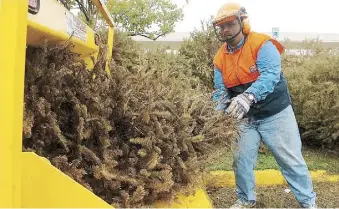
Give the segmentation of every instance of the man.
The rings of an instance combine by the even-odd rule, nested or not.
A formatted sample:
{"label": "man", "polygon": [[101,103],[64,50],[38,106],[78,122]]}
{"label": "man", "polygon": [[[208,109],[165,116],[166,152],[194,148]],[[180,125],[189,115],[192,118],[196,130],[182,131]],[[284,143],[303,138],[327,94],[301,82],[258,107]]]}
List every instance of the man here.
{"label": "man", "polygon": [[237,143],[237,150],[234,156],[233,168],[236,180],[236,191],[239,199],[232,207],[254,207],[256,202],[255,191],[255,182],[254,171],[261,139],[273,154],[283,174],[301,207],[306,208],[315,208],[316,197],[308,169],[301,152],[301,141],[294,113],[291,104],[290,96],[285,78],[281,70],[281,61],[280,54],[285,50],[279,42],[263,34],[251,32],[246,9],[235,3],[227,3],[220,8],[213,23],[216,34],[221,41],[225,42],[219,50],[213,60],[215,66],[214,73],[214,88],[213,100],[218,102],[217,109],[224,111],[239,120],[241,134]]}

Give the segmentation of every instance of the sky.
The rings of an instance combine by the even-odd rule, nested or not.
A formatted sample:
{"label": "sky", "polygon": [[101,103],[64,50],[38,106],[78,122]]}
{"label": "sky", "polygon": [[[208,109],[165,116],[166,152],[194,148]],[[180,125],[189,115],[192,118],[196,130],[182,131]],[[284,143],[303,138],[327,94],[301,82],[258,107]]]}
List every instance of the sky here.
{"label": "sky", "polygon": [[298,32],[302,33],[306,32],[323,33],[339,33],[339,25],[337,21],[339,20],[339,0],[267,0],[190,0],[186,6],[186,0],[170,0],[179,6],[184,6],[184,20],[176,24],[175,32],[188,32],[193,31],[194,28],[200,28],[200,20],[208,19],[211,15],[215,15],[221,6],[223,4],[230,1],[242,4],[246,9],[249,15],[252,30],[260,32],[271,32],[273,27],[278,27],[280,32]]}

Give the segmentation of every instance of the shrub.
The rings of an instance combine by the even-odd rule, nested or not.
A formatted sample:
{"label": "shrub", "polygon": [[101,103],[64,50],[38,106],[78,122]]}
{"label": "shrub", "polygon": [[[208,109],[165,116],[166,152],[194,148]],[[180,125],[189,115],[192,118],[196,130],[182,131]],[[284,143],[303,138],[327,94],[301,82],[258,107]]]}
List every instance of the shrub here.
{"label": "shrub", "polygon": [[211,21],[211,17],[209,20],[201,22],[201,30],[196,29],[190,34],[190,38],[184,40],[179,50],[180,55],[184,58],[188,60],[190,68],[192,72],[193,76],[199,78],[202,85],[204,85],[206,90],[211,91],[213,88],[213,69],[214,67],[213,62],[213,58],[218,50],[222,44],[216,37]]}
{"label": "shrub", "polygon": [[326,49],[321,46],[321,41],[305,41],[301,46],[304,48],[309,49],[311,53],[307,55],[299,56],[298,62],[288,62],[296,56],[286,56],[284,63],[287,78],[295,112],[302,136],[303,141],[309,145],[324,147],[333,149],[337,149],[339,141],[339,57],[330,49]]}

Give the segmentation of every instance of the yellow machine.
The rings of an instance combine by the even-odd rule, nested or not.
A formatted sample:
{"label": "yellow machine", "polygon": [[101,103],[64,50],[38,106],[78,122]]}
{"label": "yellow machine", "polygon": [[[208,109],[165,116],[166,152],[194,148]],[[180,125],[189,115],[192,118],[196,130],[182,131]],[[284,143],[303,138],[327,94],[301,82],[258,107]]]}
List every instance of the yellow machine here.
{"label": "yellow machine", "polygon": [[[51,165],[48,160],[30,152],[22,152],[23,99],[24,95],[25,54],[27,45],[41,45],[47,39],[49,44],[61,44],[70,40],[74,45],[73,51],[80,54],[87,64],[88,68],[92,68],[99,50],[96,40],[96,32],[90,28],[55,0],[0,0],[0,59],[1,63],[0,78],[0,96],[1,100],[0,107],[0,186],[0,207],[28,207],[33,208],[50,207],[94,207],[99,208],[111,206],[101,199]],[[206,193],[203,189],[198,189],[195,195],[190,196],[178,195],[178,202],[168,205],[156,202],[155,207],[212,207]],[[109,27],[106,70],[109,74],[109,63],[111,59],[113,43],[113,22],[102,0],[91,0],[101,13]]]}

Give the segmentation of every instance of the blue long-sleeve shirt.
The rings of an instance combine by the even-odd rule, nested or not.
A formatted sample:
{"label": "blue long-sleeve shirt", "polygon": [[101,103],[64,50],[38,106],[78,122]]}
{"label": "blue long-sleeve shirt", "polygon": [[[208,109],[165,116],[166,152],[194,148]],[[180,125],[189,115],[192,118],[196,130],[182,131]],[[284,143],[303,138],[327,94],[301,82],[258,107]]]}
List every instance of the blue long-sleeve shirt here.
{"label": "blue long-sleeve shirt", "polygon": [[[265,99],[268,94],[272,93],[277,83],[279,82],[281,73],[281,59],[280,54],[276,47],[271,41],[267,41],[258,52],[258,57],[256,61],[257,67],[260,75],[256,81],[245,91],[253,94],[255,98],[255,102],[257,102]],[[222,78],[222,74],[220,70],[215,67],[214,72],[214,84],[213,101],[218,102],[216,109],[218,110],[225,109],[226,105],[226,102],[230,97],[227,89]],[[242,47],[244,40],[243,38],[236,48]]]}

